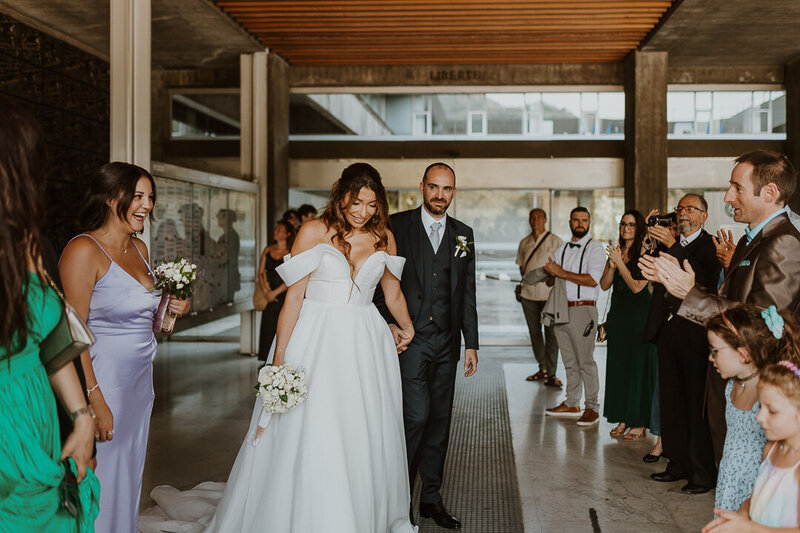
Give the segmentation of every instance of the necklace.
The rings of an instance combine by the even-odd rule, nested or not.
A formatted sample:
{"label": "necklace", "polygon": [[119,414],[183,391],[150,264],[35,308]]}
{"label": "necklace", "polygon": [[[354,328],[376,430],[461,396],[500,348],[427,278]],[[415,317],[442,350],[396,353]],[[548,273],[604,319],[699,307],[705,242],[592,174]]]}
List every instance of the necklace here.
{"label": "necklace", "polygon": [[757,369],[756,371],[749,375],[743,378],[735,378],[739,384],[743,389],[745,386],[745,382],[746,382],[754,378],[760,373]]}
{"label": "necklace", "polygon": [[124,254],[127,254],[129,246],[128,248],[117,246],[110,245],[108,242],[105,242],[105,245],[111,248],[118,249]]}

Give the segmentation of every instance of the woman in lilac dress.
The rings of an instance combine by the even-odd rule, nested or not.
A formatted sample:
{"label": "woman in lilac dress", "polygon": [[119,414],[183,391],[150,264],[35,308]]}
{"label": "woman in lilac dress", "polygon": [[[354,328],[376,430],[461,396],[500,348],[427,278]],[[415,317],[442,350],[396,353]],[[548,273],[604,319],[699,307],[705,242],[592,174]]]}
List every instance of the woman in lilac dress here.
{"label": "woman in lilac dress", "polygon": [[[73,238],[64,250],[60,264],[60,271],[67,298],[86,319],[97,338],[96,344],[81,356],[90,402],[96,414],[97,465],[96,472],[101,484],[100,514],[96,522],[97,532],[134,533],[138,530],[138,511],[150,418],[153,402],[152,364],[157,346],[152,329],[154,315],[161,297],[153,291],[155,280],[147,260],[148,252],[144,242],[133,236],[142,231],[155,202],[155,182],[147,171],[131,164],[114,162],[103,166],[91,182],[88,201],[80,219],[85,232]],[[169,309],[180,316],[190,308],[188,301],[171,298]]]}

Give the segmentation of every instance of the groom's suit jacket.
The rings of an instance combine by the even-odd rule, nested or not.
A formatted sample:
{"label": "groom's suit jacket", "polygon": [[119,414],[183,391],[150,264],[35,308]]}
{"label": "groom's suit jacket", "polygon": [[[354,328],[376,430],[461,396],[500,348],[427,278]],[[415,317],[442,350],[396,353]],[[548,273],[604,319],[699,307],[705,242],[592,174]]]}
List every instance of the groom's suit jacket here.
{"label": "groom's suit jacket", "polygon": [[[468,226],[448,215],[445,236],[440,245],[448,255],[450,264],[450,307],[451,311],[450,324],[452,332],[453,345],[452,352],[455,359],[459,359],[462,333],[466,349],[478,349],[478,326],[476,306],[475,267],[475,255],[473,230]],[[397,255],[407,258],[400,282],[412,322],[416,322],[423,303],[424,294],[423,277],[423,255],[422,246],[430,246],[430,242],[421,240],[426,233],[422,228],[421,207],[391,215],[391,226],[397,245]],[[382,292],[376,291],[375,304],[388,323],[396,323],[385,305]],[[469,250],[465,253],[457,251],[456,240],[458,236],[465,237]]]}

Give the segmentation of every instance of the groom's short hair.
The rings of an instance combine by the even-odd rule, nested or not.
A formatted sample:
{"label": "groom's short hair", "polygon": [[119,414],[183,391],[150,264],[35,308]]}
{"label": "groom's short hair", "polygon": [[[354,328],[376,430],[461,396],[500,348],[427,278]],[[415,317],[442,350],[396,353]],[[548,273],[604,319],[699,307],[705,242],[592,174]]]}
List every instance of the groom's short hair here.
{"label": "groom's short hair", "polygon": [[436,162],[429,165],[425,170],[422,179],[423,183],[424,183],[430,171],[435,168],[443,168],[449,170],[453,174],[454,180],[455,185],[455,172],[452,167],[447,164],[443,162]]}

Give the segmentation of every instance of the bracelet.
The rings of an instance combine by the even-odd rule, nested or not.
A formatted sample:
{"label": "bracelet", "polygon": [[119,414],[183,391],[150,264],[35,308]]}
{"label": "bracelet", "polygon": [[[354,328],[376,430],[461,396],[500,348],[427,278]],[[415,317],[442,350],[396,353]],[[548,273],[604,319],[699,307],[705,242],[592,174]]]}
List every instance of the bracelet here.
{"label": "bracelet", "polygon": [[68,414],[70,421],[73,422],[81,415],[90,415],[94,420],[95,416],[94,409],[90,406],[84,406]]}
{"label": "bracelet", "polygon": [[99,382],[92,387],[88,389],[87,390],[87,397],[89,397],[91,393],[95,390],[99,388]]}

